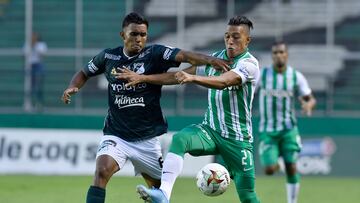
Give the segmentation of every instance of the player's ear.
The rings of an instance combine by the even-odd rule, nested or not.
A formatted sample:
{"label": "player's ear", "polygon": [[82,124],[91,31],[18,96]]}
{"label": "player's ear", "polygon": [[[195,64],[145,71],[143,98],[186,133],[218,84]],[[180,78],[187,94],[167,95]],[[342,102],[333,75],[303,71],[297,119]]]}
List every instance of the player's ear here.
{"label": "player's ear", "polygon": [[119,34],[122,39],[125,40],[125,35],[124,31],[121,31]]}
{"label": "player's ear", "polygon": [[247,36],[246,43],[246,45],[250,45],[248,44],[250,43],[252,38],[249,36]]}

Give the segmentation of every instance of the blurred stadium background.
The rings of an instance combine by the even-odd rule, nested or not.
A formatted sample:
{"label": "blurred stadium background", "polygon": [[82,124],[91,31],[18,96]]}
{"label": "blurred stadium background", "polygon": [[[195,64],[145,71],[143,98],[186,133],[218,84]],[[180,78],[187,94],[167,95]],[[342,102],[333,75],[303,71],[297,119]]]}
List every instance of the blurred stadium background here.
{"label": "blurred stadium background", "polygon": [[[318,188],[325,196],[330,195],[329,200],[300,198],[300,202],[360,202],[360,147],[360,79],[360,0],[147,0],[0,0],[0,175],[0,202],[17,202],[13,189],[24,183],[20,180],[29,180],[32,176],[21,176],[17,174],[58,175],[92,175],[94,164],[94,155],[107,109],[107,85],[104,77],[98,77],[90,80],[70,105],[66,106],[59,100],[73,74],[102,49],[119,46],[121,42],[118,34],[121,28],[122,18],[131,11],[136,11],[146,16],[150,22],[149,33],[149,43],[157,43],[208,53],[223,48],[223,34],[228,18],[234,15],[246,15],[254,22],[253,39],[249,48],[259,60],[262,67],[271,65],[270,50],[273,40],[284,40],[289,43],[290,64],[302,72],[308,79],[318,103],[313,118],[303,118],[299,112],[299,124],[304,146],[299,165],[309,187],[316,187],[316,183],[323,181]],[[206,106],[206,89],[192,85],[163,87],[162,106],[165,114],[168,118],[170,131],[174,132],[191,123],[200,122]],[[24,51],[24,45],[30,43],[32,32],[38,32],[49,47],[45,57],[44,102],[42,108],[35,108],[31,98],[30,51]],[[275,182],[261,176],[261,169],[258,164],[260,196],[264,202],[284,202],[283,185],[279,186],[280,195],[273,194],[268,188],[282,180],[275,178]],[[205,163],[213,160],[211,156],[195,162],[189,158],[189,163],[184,170],[184,175],[192,176]],[[337,199],[330,196],[347,187],[351,185],[352,196],[348,199]],[[78,191],[83,198],[87,186],[91,181],[90,176],[87,182],[80,178],[82,190]],[[254,111],[254,128],[256,133],[258,117],[257,97],[255,98]],[[325,194],[331,185],[338,185],[334,193]],[[163,138],[164,148],[172,137],[168,135]],[[56,177],[46,177],[51,180],[49,184],[57,184]],[[54,200],[43,202],[63,202],[55,194]],[[36,191],[29,190],[25,195],[37,194]],[[130,175],[132,171],[130,167],[123,175]],[[173,202],[185,202],[180,197]],[[312,196],[311,192],[304,188],[306,194]],[[313,176],[321,176],[321,181]],[[122,195],[117,195],[113,202]],[[22,189],[26,193],[26,185]],[[236,201],[230,199],[223,202]],[[216,201],[207,199],[206,202]],[[128,202],[134,201],[123,199]]]}

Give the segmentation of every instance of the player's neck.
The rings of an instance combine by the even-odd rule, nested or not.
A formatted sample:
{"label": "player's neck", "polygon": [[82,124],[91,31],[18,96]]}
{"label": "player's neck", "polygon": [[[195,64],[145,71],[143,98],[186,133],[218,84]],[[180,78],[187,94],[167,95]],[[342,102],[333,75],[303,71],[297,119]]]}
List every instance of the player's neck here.
{"label": "player's neck", "polygon": [[246,48],[247,49],[243,50],[238,53],[234,54],[230,53],[227,51],[226,52],[227,57],[231,60],[243,55],[244,54],[249,50]]}
{"label": "player's neck", "polygon": [[274,70],[278,73],[282,73],[286,71],[287,67],[287,65],[282,65],[284,66],[274,66]]}
{"label": "player's neck", "polygon": [[123,53],[126,57],[130,59],[136,56],[138,54],[136,53],[132,53],[127,50],[125,49],[127,48],[123,48]]}

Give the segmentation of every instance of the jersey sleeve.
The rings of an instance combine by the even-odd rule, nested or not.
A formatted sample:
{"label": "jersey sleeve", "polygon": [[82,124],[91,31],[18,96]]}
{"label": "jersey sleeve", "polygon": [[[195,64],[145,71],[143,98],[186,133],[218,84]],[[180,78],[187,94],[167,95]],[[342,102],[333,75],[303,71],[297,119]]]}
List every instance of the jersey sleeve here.
{"label": "jersey sleeve", "polygon": [[90,60],[87,64],[83,69],[83,72],[89,77],[95,76],[100,74],[104,73],[105,69],[106,60],[105,59],[105,51],[107,50],[104,50]]}
{"label": "jersey sleeve", "polygon": [[197,66],[196,69],[196,75],[203,76],[207,76],[206,71],[206,65],[201,65],[203,66]]}
{"label": "jersey sleeve", "polygon": [[242,84],[246,83],[247,82],[253,82],[256,84],[259,79],[259,66],[257,61],[258,60],[249,58],[250,59],[245,59],[240,61],[237,63],[235,68],[230,71],[232,71],[240,76]]}
{"label": "jersey sleeve", "polygon": [[297,71],[296,74],[297,80],[297,84],[299,92],[299,95],[302,96],[310,95],[312,91],[311,90],[309,86],[308,82],[302,73],[301,73]]}
{"label": "jersey sleeve", "polygon": [[153,53],[155,57],[152,59],[156,61],[157,68],[160,68],[161,72],[166,72],[169,68],[174,67],[180,67],[178,66],[182,63],[176,61],[175,58],[180,49],[166,46],[160,45],[154,45],[153,48]]}

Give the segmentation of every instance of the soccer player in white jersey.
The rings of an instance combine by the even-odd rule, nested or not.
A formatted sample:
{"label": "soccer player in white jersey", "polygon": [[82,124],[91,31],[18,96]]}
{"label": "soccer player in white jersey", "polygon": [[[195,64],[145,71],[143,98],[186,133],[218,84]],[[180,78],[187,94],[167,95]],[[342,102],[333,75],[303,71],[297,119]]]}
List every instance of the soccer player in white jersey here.
{"label": "soccer player in white jersey", "polygon": [[296,122],[294,105],[295,95],[299,96],[303,112],[308,116],[312,115],[312,110],[316,103],[307,81],[303,75],[292,67],[288,65],[288,52],[287,45],[283,42],[275,42],[272,47],[272,58],[273,62],[272,66],[261,69],[261,76],[258,85],[259,90],[260,120],[260,124],[259,128],[260,134],[260,140],[259,151],[261,163],[265,168],[266,175],[272,175],[279,169],[278,158],[282,157],[284,161],[287,178],[287,203],[296,203],[299,191],[299,176],[296,167],[297,156],[301,148],[301,142]]}
{"label": "soccer player in white jersey", "polygon": [[249,53],[247,47],[250,41],[250,30],[253,26],[251,21],[245,17],[241,16],[234,16],[229,22],[224,38],[226,49],[220,50],[212,55],[218,58],[232,61],[231,70],[224,73],[215,69],[210,65],[197,67],[193,66],[185,70],[176,73],[168,73],[152,75],[136,75],[128,70],[118,77],[128,80],[128,85],[132,85],[143,82],[157,84],[161,84],[194,83],[208,88],[208,106],[203,123],[186,127],[173,136],[172,143],[164,162],[160,189],[148,189],[144,186],[138,186],[137,189],[142,198],[151,202],[158,203],[165,203],[169,202],[173,186],[177,177],[181,172],[183,165],[183,159],[185,152],[194,156],[213,155],[220,154],[223,158],[233,180],[234,180],[240,201],[244,203],[258,203],[259,201],[255,192],[255,171],[253,159],[251,111],[254,93],[260,72],[257,59]]}

